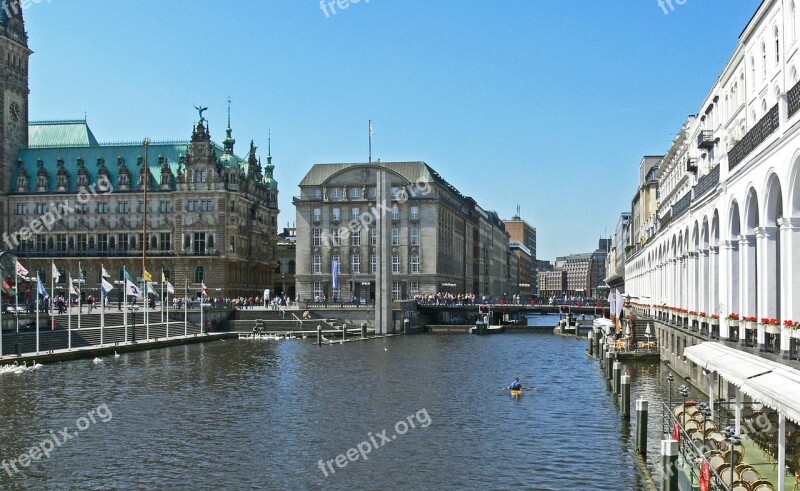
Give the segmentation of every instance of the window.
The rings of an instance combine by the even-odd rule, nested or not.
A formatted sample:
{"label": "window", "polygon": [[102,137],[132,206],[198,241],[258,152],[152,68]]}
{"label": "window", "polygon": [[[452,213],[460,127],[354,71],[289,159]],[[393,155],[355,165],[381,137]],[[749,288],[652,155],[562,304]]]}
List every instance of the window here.
{"label": "window", "polygon": [[356,207],[352,208],[351,209],[351,215],[353,220],[358,220],[360,216],[360,208]]}
{"label": "window", "polygon": [[334,227],[330,229],[330,234],[332,241],[332,245],[335,246],[340,246],[341,244],[341,237],[339,228]]}
{"label": "window", "polygon": [[355,230],[351,232],[351,245],[356,246],[360,246],[361,244],[361,234],[360,230]]}
{"label": "window", "polygon": [[288,274],[294,275],[295,273],[296,275],[296,264],[294,260],[290,260],[288,264]]}
{"label": "window", "polygon": [[410,294],[412,297],[418,295],[419,295],[420,291],[419,290],[419,281],[411,281],[409,285],[410,285]]}
{"label": "window", "polygon": [[159,208],[161,212],[166,213],[172,212],[172,202],[170,201],[160,201],[159,204]]}
{"label": "window", "polygon": [[342,197],[342,188],[336,187],[335,186],[332,190],[332,197],[336,199],[338,199]]}
{"label": "window", "polygon": [[357,274],[361,273],[361,268],[360,270],[361,263],[361,259],[360,255],[352,255],[351,264],[351,272]]}
{"label": "window", "polygon": [[205,200],[201,200],[201,210],[204,211],[214,211],[213,200],[209,199],[203,199]]}
{"label": "window", "polygon": [[780,48],[779,31],[777,27],[776,26],[774,30],[775,42],[775,63],[778,64],[780,60]]}
{"label": "window", "polygon": [[46,237],[43,235],[37,235],[36,238],[36,249],[34,249],[38,252],[45,252],[46,250]]}
{"label": "window", "polygon": [[322,197],[322,192],[321,188],[315,188],[313,191],[313,197],[316,199],[321,199]]}
{"label": "window", "polygon": [[392,236],[391,241],[392,245],[400,245],[400,229],[397,227],[393,227],[392,230]]}
{"label": "window", "polygon": [[206,171],[204,170],[197,170],[195,174],[197,183],[198,182],[205,182],[206,180]]}
{"label": "window", "polygon": [[420,271],[420,256],[417,254],[412,254],[410,260],[410,272],[413,273],[419,273]]}
{"label": "window", "polygon": [[756,70],[755,60],[753,56],[751,56],[750,61],[750,62],[752,77],[751,91],[755,92]]}
{"label": "window", "polygon": [[375,227],[369,229],[370,245],[372,246],[376,246],[377,244],[377,228],[373,228]]}
{"label": "window", "polygon": [[341,209],[335,206],[332,210],[332,220],[336,222],[340,221],[341,219]]}
{"label": "window", "polygon": [[357,187],[355,187],[351,189],[351,194],[352,198],[360,198],[361,196],[361,189]]}
{"label": "window", "polygon": [[313,282],[313,294],[315,298],[316,299],[322,295],[322,286],[321,282]]}
{"label": "window", "polygon": [[76,213],[81,214],[86,214],[88,211],[88,203],[77,203],[75,207]]}
{"label": "window", "polygon": [[108,250],[108,234],[102,233],[104,234],[98,234],[97,238],[98,250],[100,252],[107,252]]}
{"label": "window", "polygon": [[197,232],[193,234],[193,252],[196,254],[201,254],[205,253],[206,249],[206,232]]}
{"label": "window", "polygon": [[129,248],[129,237],[127,233],[123,233],[125,234],[118,234],[117,238],[118,248],[120,252],[127,252]]}
{"label": "window", "polygon": [[321,236],[322,230],[319,228],[313,228],[312,231],[312,246],[320,246],[321,244]]}
{"label": "window", "polygon": [[396,186],[392,186],[390,190],[391,198],[396,198],[399,192],[400,192],[400,188]]}
{"label": "window", "polygon": [[410,245],[420,245],[420,232],[419,228],[415,227],[411,227],[413,228],[410,228]]}
{"label": "window", "polygon": [[377,269],[377,256],[373,254],[370,257],[369,269],[369,273],[376,273]]}
{"label": "window", "polygon": [[400,273],[400,258],[399,254],[393,254],[392,257],[392,272],[395,273]]}
{"label": "window", "polygon": [[370,187],[368,193],[370,198],[376,198],[377,196],[377,188],[375,187]]}
{"label": "window", "polygon": [[391,219],[394,220],[399,220],[400,216],[400,214],[399,209],[397,205],[395,205],[392,207],[391,214]]}
{"label": "window", "polygon": [[767,71],[767,63],[766,44],[762,41],[761,47],[762,51],[762,79],[766,79]]}
{"label": "window", "polygon": [[393,282],[392,287],[392,292],[393,300],[400,300],[401,298],[401,286],[400,282]]}
{"label": "window", "polygon": [[67,238],[66,234],[57,234],[56,239],[56,250],[59,252],[66,252],[67,248]]}
{"label": "window", "polygon": [[312,256],[312,273],[321,273],[321,263],[322,265],[321,256],[319,255],[316,255]]}
{"label": "window", "polygon": [[410,209],[410,218],[413,220],[418,220],[419,218],[419,207],[417,206],[411,206]]}
{"label": "window", "polygon": [[17,207],[16,210],[17,215],[23,215],[27,214],[27,203],[17,203]]}
{"label": "window", "polygon": [[199,266],[195,268],[194,277],[194,283],[204,283],[204,267],[200,266]]}
{"label": "window", "polygon": [[171,233],[159,233],[159,241],[160,249],[158,250],[165,251],[171,251]]}
{"label": "window", "polygon": [[187,211],[198,211],[199,209],[199,200],[194,199],[196,200],[188,200],[187,203]]}
{"label": "window", "polygon": [[80,252],[86,252],[88,248],[87,245],[87,238],[86,234],[79,234],[77,237],[77,250]]}
{"label": "window", "polygon": [[36,213],[41,215],[47,212],[49,208],[47,204],[45,203],[37,203],[36,206]]}
{"label": "window", "polygon": [[[137,211],[139,212],[143,212],[144,210],[144,201],[139,201],[138,204]],[[147,212],[150,212],[152,209],[152,202],[148,201],[147,206]]]}

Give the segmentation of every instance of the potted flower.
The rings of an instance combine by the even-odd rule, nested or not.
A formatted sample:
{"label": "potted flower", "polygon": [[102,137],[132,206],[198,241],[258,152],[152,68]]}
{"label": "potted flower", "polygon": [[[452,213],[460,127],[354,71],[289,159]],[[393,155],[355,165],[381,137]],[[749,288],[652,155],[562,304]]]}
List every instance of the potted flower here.
{"label": "potted flower", "polygon": [[731,327],[738,327],[739,325],[740,317],[738,313],[731,313],[727,316],[728,324]]}
{"label": "potted flower", "polygon": [[752,330],[756,329],[757,317],[753,316],[746,316],[742,319],[745,323],[745,329]]}
{"label": "potted flower", "polygon": [[800,339],[800,322],[796,322],[789,320],[784,321],[785,329],[788,335],[793,338]]}
{"label": "potted flower", "polygon": [[780,321],[775,318],[761,318],[761,322],[764,326],[766,332],[770,334],[780,334]]}
{"label": "potted flower", "polygon": [[719,324],[719,320],[720,318],[718,314],[712,314],[711,317],[711,325],[718,326]]}

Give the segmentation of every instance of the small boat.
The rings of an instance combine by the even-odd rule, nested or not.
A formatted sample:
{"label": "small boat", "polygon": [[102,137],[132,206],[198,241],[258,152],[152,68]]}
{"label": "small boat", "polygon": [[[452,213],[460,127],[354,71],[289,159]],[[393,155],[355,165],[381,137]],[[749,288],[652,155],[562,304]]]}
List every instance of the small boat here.
{"label": "small boat", "polygon": [[522,387],[518,389],[509,389],[510,395],[513,397],[518,397],[522,395],[523,391]]}

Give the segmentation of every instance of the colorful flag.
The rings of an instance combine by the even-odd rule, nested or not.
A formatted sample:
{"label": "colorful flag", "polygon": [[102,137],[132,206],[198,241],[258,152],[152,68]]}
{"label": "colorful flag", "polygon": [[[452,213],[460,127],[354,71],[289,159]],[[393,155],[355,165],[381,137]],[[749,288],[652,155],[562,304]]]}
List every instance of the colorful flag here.
{"label": "colorful flag", "polygon": [[203,281],[201,284],[202,285],[202,289],[203,295],[208,296],[209,296],[209,290],[204,283]]}
{"label": "colorful flag", "polygon": [[104,278],[101,281],[101,290],[103,294],[107,296],[112,289],[113,289],[113,285]]}
{"label": "colorful flag", "polygon": [[126,278],[125,282],[126,290],[126,296],[133,296],[137,298],[142,298],[142,294],[141,290],[135,283],[131,281]]}
{"label": "colorful flag", "polygon": [[85,281],[85,275],[86,271],[84,267],[79,262],[79,275],[78,280],[83,281]]}
{"label": "colorful flag", "polygon": [[152,281],[152,276],[145,268],[143,276],[146,282]]}
{"label": "colorful flag", "polygon": [[38,294],[42,296],[44,300],[45,299],[49,298],[48,292],[46,290],[42,281],[41,276],[37,274],[37,282],[38,286],[37,288]]}
{"label": "colorful flag", "polygon": [[150,294],[155,295],[157,296],[158,294],[154,289],[150,282],[148,281],[144,283],[146,283],[147,293]]}
{"label": "colorful flag", "polygon": [[101,274],[103,278],[110,278],[111,276],[104,267],[104,266],[101,265]]}
{"label": "colorful flag", "polygon": [[16,274],[23,277],[28,275],[29,271],[25,268],[17,261],[16,264]]}
{"label": "colorful flag", "polygon": [[54,262],[52,262],[52,277],[54,282],[59,282],[60,280],[60,273]]}
{"label": "colorful flag", "polygon": [[332,287],[334,290],[338,290],[340,286],[339,285],[339,262],[337,259],[333,259],[331,267],[332,273]]}
{"label": "colorful flag", "polygon": [[15,294],[16,293],[15,288],[15,286],[12,278],[8,278],[2,281],[2,288],[4,292],[5,293],[9,295],[13,293]]}

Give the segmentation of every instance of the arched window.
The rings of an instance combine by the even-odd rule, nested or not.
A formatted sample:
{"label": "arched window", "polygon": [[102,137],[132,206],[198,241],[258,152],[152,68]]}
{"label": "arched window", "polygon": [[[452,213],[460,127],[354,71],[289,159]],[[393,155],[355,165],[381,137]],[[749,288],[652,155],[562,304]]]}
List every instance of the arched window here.
{"label": "arched window", "polygon": [[777,25],[774,29],[775,47],[775,62],[777,65],[780,61],[780,46],[779,31],[777,27]]}
{"label": "arched window", "polygon": [[793,66],[791,70],[790,77],[791,75],[791,81],[792,85],[796,84],[798,81],[798,75],[797,68]]}
{"label": "arched window", "polygon": [[767,71],[767,61],[766,46],[765,42],[762,41],[761,47],[762,53],[762,79],[766,79]]}
{"label": "arched window", "polygon": [[754,56],[751,56],[750,62],[752,75],[752,80],[751,89],[754,93],[755,91],[756,69],[756,68]]}
{"label": "arched window", "polygon": [[194,282],[197,283],[203,283],[204,281],[204,267],[200,266],[199,266],[195,268],[194,278]]}
{"label": "arched window", "polygon": [[294,260],[290,260],[288,264],[288,273],[292,275],[294,275],[296,270],[296,264]]}
{"label": "arched window", "polygon": [[765,99],[762,99],[761,109],[762,111],[762,118],[767,112],[767,103]]}

